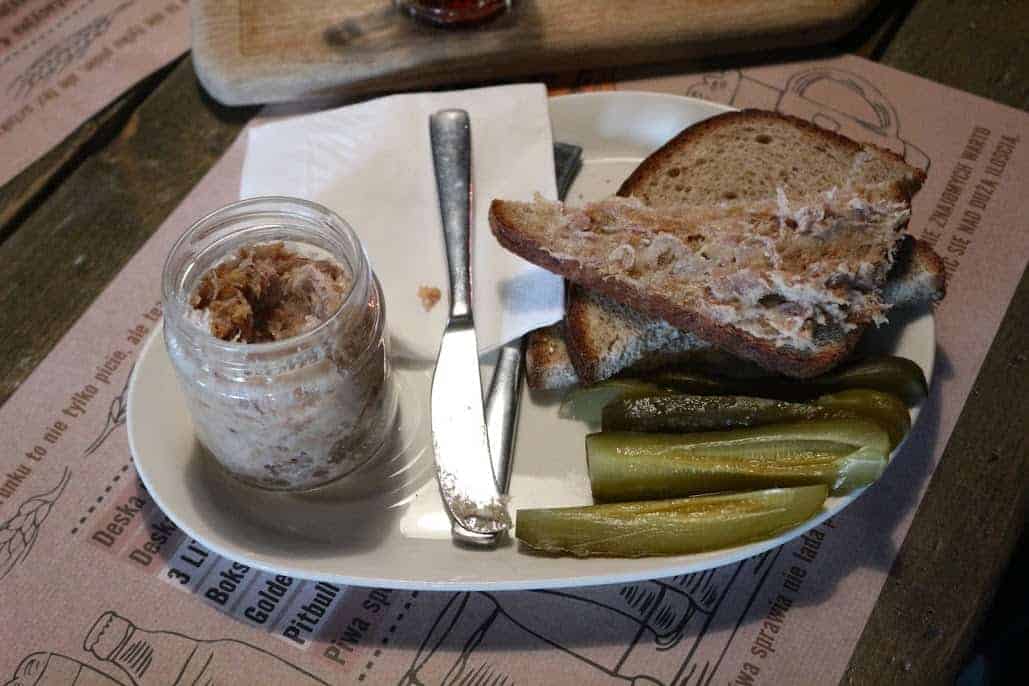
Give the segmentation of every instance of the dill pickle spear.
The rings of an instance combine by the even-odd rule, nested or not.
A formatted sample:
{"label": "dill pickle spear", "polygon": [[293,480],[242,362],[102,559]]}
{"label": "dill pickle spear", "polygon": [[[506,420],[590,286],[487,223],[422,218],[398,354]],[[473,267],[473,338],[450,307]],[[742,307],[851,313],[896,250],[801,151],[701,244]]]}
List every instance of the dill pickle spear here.
{"label": "dill pickle spear", "polygon": [[928,386],[921,368],[915,363],[904,358],[884,355],[858,361],[819,376],[803,380],[794,380],[776,377],[749,380],[715,377],[688,370],[666,370],[647,377],[647,381],[685,393],[704,395],[744,395],[796,401],[812,399],[821,395],[849,389],[865,388],[893,394],[909,404],[916,404],[927,394]]}
{"label": "dill pickle spear", "polygon": [[810,403],[800,403],[745,396],[666,395],[625,398],[609,403],[602,411],[602,430],[607,431],[630,431],[666,433],[708,431],[757,426],[801,420],[863,418],[877,422],[889,434],[891,450],[896,447],[910,428],[910,414],[905,404],[896,396],[868,389],[854,389],[822,396]]}
{"label": "dill pickle spear", "polygon": [[770,383],[791,387],[794,383],[783,381],[776,377],[745,379],[718,376],[691,369],[677,369],[671,368],[657,371],[643,377],[649,382],[659,387],[673,389],[677,392],[686,394],[705,395],[760,395],[755,391]]}
{"label": "dill pickle spear", "polygon": [[869,389],[891,394],[912,405],[921,401],[928,394],[928,383],[920,367],[914,362],[908,359],[896,356],[884,355],[870,358],[841,367],[831,372],[803,382],[823,389],[822,392],[835,392],[853,389]]}
{"label": "dill pickle spear", "polygon": [[869,484],[879,476],[885,467],[889,450],[889,437],[876,423],[863,419],[831,419],[693,434],[668,434],[625,432],[605,432],[588,435],[586,439],[587,462],[593,496],[596,500],[606,502],[674,498],[702,493],[819,484],[824,484],[834,493],[843,493]]}
{"label": "dill pickle spear", "polygon": [[622,398],[658,395],[671,392],[656,384],[636,379],[626,378],[624,379],[610,379],[592,386],[577,388],[568,393],[563,400],[559,409],[559,416],[568,419],[576,419],[593,424],[599,424],[604,406],[611,402]]}
{"label": "dill pickle spear", "polygon": [[737,395],[665,395],[619,399],[605,406],[602,413],[602,430],[607,431],[630,431],[671,433],[721,430],[803,420],[855,418],[859,416],[858,412],[845,406],[799,403]]}
{"label": "dill pickle spear", "polygon": [[529,547],[541,553],[578,556],[638,557],[695,553],[738,545],[771,537],[807,520],[821,509],[827,494],[825,485],[810,486],[702,496],[669,500],[605,504],[592,506],[517,510],[515,536]]}
{"label": "dill pickle spear", "polygon": [[888,393],[867,389],[853,389],[819,397],[814,404],[827,410],[846,413],[851,412],[878,423],[889,435],[891,452],[901,442],[911,427],[910,414],[904,402],[898,397]]}

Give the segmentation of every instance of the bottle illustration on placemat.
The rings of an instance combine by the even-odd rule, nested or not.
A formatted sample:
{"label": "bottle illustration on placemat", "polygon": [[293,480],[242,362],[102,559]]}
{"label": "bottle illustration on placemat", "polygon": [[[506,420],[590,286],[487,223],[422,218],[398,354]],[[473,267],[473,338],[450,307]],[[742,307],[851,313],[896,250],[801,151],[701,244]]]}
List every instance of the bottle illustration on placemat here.
{"label": "bottle illustration on placemat", "polygon": [[200,640],[175,632],[142,629],[114,612],[108,611],[97,620],[85,639],[84,649],[103,661],[117,665],[134,686],[163,686],[167,684],[208,684],[225,682],[238,674],[241,665],[259,672],[268,683],[291,684],[302,686],[311,686],[325,682],[278,657],[253,645],[232,639]]}
{"label": "bottle illustration on placemat", "polygon": [[260,683],[300,686],[326,686],[327,682],[259,647],[234,639],[197,639],[177,632],[145,629],[112,611],[106,611],[96,620],[84,639],[83,649],[101,662],[110,674],[72,657],[54,652],[36,652],[23,659],[4,686],[178,686],[201,684],[233,683],[239,681],[242,669],[251,674],[260,674]]}

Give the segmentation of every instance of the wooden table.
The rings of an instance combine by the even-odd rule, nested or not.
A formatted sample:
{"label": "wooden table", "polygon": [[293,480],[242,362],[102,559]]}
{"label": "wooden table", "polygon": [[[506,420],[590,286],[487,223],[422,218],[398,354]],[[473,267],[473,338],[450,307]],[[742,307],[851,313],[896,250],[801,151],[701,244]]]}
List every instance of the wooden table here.
{"label": "wooden table", "polygon": [[[83,126],[59,146],[0,190],[0,402],[5,401],[234,139],[255,110],[221,108],[200,90],[188,57],[143,82]],[[1024,274],[1016,293],[844,678],[847,683],[950,683],[962,663],[1023,530],[1027,511],[1027,447],[1029,407],[1029,275]],[[706,61],[703,68],[726,68],[757,60],[810,58],[840,52],[856,52],[897,68],[1023,109],[1029,107],[1029,2],[991,0],[978,3],[926,0],[883,4],[858,31],[836,44],[822,49]],[[548,79],[556,84],[590,76],[563,74]]]}

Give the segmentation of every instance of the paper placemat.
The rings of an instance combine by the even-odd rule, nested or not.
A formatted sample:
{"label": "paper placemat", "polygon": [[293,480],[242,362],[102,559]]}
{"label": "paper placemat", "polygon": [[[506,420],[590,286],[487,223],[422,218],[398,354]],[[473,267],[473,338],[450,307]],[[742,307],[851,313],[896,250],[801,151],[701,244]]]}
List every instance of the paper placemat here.
{"label": "paper placemat", "polygon": [[0,590],[5,600],[0,676],[45,674],[47,683],[167,684],[181,677],[262,683],[468,683],[805,684],[837,682],[843,673],[1029,257],[1021,219],[1029,210],[1022,188],[1029,172],[1029,115],[852,57],[827,61],[619,83],[612,87],[689,94],[732,104],[779,109],[896,150],[930,174],[915,202],[911,231],[934,244],[950,269],[949,293],[936,316],[938,350],[933,390],[911,438],[877,485],[837,517],[787,545],[746,561],[702,573],[630,584],[556,591],[497,593],[431,593],[342,587],[259,572],[215,555],[182,535],[143,492],[132,470],[124,428],[124,387],[140,342],[160,317],[156,276],[170,244],[195,218],[236,197],[244,146],[235,144],[0,411],[0,435],[9,437],[0,462]]}
{"label": "paper placemat", "polygon": [[189,0],[7,0],[0,5],[0,186],[7,182],[129,87],[189,49]]}

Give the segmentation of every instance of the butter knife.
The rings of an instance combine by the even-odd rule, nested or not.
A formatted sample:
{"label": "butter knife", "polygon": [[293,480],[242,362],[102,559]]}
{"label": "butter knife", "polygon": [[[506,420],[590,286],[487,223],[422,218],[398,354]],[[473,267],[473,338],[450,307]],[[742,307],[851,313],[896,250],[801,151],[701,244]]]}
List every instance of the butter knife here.
{"label": "butter knife", "polygon": [[432,380],[430,414],[437,479],[442,497],[453,524],[452,533],[455,540],[475,545],[492,546],[497,542],[498,534],[510,528],[511,520],[495,480],[484,413],[477,341],[472,308],[470,262],[471,200],[470,174],[471,166],[470,124],[467,112],[460,110],[442,110],[430,116],[430,135],[449,274],[450,311]]}
{"label": "butter knife", "polygon": [[[523,360],[525,349],[525,336],[503,345],[500,349],[497,362],[487,396],[485,413],[493,468],[499,492],[505,496],[508,492],[517,430],[523,372]],[[582,165],[582,147],[555,141],[554,146],[555,175],[559,200],[564,200]]]}

